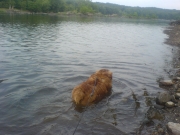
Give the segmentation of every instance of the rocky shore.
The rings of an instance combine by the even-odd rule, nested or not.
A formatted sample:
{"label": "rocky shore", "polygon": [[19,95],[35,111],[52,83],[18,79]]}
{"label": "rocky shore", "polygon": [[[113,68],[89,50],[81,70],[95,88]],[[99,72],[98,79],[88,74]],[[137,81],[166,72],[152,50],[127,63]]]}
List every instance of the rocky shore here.
{"label": "rocky shore", "polygon": [[176,45],[176,46],[180,45],[180,19],[179,21],[175,21],[170,23],[170,27],[166,30],[163,32],[169,36],[165,43],[168,44],[172,45]]}
{"label": "rocky shore", "polygon": [[[180,135],[180,52],[174,56],[177,57],[173,61],[174,69],[171,70],[176,71],[171,74],[170,78],[172,79],[168,80],[163,80],[163,79],[158,81],[160,87],[164,89],[165,90],[161,92],[154,98],[148,98],[149,95],[147,93],[143,94],[148,97],[146,99],[150,106],[148,110],[145,115],[145,117],[142,123],[137,132],[137,135],[145,135],[143,134],[150,135]],[[167,44],[175,46],[180,46],[180,21],[173,21],[175,22],[171,22],[169,27],[163,32],[168,35],[168,37],[165,42]]]}

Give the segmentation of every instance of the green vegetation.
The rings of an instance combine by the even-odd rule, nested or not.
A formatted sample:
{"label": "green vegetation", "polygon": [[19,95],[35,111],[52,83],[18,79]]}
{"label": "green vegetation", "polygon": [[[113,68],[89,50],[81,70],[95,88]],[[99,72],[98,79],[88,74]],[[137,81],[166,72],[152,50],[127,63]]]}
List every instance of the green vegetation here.
{"label": "green vegetation", "polygon": [[99,13],[104,15],[121,16],[131,18],[139,18],[160,19],[172,19],[176,20],[180,19],[180,10],[172,10],[156,8],[149,8],[133,7],[118,5],[117,4],[103,3],[96,2],[96,3],[91,2],[91,0],[0,0],[0,8],[5,8],[14,9],[14,8],[22,10],[26,10],[31,12],[40,13],[38,12],[49,13],[68,12],[86,14],[84,15],[89,14]]}
{"label": "green vegetation", "polygon": [[6,9],[2,8],[0,8],[0,13],[5,13],[6,11]]}

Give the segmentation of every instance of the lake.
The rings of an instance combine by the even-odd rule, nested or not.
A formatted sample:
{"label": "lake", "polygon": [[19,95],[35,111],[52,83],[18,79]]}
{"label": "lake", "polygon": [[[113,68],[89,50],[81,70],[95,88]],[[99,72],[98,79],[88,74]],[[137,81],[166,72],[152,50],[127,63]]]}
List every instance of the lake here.
{"label": "lake", "polygon": [[[172,66],[173,52],[174,47],[164,44],[164,42],[167,37],[163,32],[168,26],[168,22],[161,20],[148,20],[102,17],[64,17],[41,15],[0,15],[0,108],[0,134],[27,135],[51,135],[72,135],[83,113],[84,113],[75,134],[82,135],[87,134],[100,135],[135,134],[137,130],[142,122],[149,107],[147,100],[147,95],[153,98],[162,90],[159,86],[157,80],[161,78],[169,79],[167,72]],[[71,99],[71,92],[74,87],[86,79],[96,71],[103,68],[110,69],[113,73],[113,86],[111,95],[95,105],[89,106],[85,112],[76,110]]]}

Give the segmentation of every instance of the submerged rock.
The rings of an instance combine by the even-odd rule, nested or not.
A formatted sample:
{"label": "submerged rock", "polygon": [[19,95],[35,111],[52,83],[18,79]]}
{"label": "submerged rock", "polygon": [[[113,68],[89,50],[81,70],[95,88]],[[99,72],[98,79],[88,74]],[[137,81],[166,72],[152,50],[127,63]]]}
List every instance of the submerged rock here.
{"label": "submerged rock", "polygon": [[167,127],[173,135],[180,135],[180,124],[178,123],[168,122]]}
{"label": "submerged rock", "polygon": [[154,108],[161,109],[165,108],[164,107],[163,105],[153,104]]}
{"label": "submerged rock", "polygon": [[174,107],[176,105],[171,101],[169,101],[165,103],[165,106],[169,108]]}
{"label": "submerged rock", "polygon": [[163,92],[159,94],[156,99],[156,103],[160,105],[163,105],[167,102],[171,100],[171,95],[170,94],[166,92]]}
{"label": "submerged rock", "polygon": [[156,119],[157,120],[163,120],[164,119],[164,115],[158,110],[154,108],[150,107],[148,111],[147,112],[147,118],[150,120]]}
{"label": "submerged rock", "polygon": [[170,86],[174,85],[173,81],[171,80],[163,80],[165,81],[161,81],[160,80],[159,85],[164,86]]}

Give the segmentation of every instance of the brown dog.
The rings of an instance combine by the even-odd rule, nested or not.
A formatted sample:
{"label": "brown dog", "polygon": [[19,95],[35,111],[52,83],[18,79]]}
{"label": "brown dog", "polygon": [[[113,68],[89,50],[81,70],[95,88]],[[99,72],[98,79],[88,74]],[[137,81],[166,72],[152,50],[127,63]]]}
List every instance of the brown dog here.
{"label": "brown dog", "polygon": [[89,105],[93,103],[95,103],[101,100],[109,93],[110,93],[112,86],[112,72],[106,69],[101,69],[93,74],[84,82],[75,87],[72,92],[72,98],[74,102],[78,105],[83,106]]}

